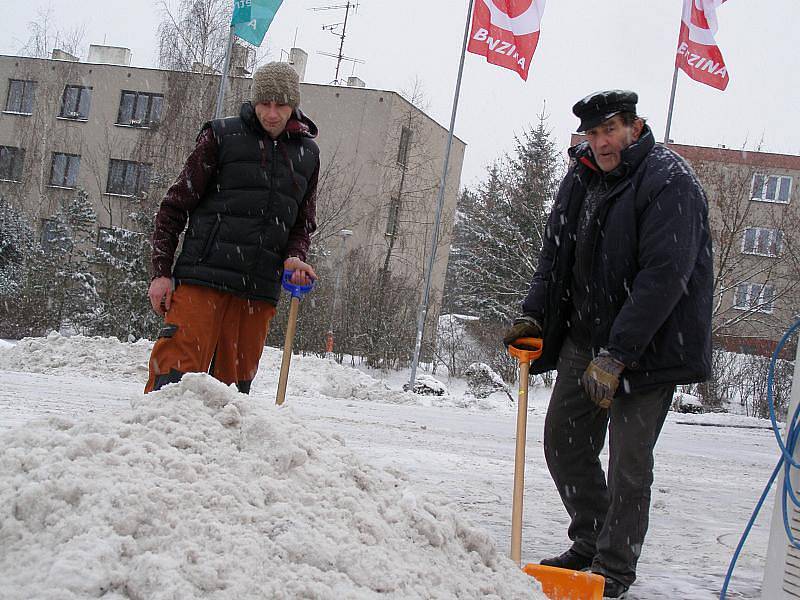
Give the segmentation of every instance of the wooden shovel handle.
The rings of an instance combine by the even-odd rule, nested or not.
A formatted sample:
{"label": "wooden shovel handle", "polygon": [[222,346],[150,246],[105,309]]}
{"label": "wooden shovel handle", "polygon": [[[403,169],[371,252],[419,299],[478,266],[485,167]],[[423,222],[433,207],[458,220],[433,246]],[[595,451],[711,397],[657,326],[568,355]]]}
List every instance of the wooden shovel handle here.
{"label": "wooden shovel handle", "polygon": [[295,334],[300,301],[298,297],[292,297],[289,314],[283,354],[279,378],[276,400],[276,405],[282,405],[284,401],[285,397],[288,380],[288,375],[291,358],[293,341]]}

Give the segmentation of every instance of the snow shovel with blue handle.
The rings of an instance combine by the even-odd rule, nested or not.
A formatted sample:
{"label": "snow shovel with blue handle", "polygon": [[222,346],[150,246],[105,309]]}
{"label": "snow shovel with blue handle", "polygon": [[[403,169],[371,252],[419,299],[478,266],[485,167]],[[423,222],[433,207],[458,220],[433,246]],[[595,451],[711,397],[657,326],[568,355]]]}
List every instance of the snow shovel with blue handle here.
{"label": "snow shovel with blue handle", "polygon": [[313,283],[306,285],[300,285],[292,284],[290,280],[293,273],[291,270],[286,270],[283,275],[282,282],[283,288],[290,292],[292,297],[291,301],[283,354],[279,378],[276,400],[276,405],[282,405],[284,401],[286,392],[292,349],[293,341],[295,334],[300,301],[303,296],[311,291],[313,287]]}
{"label": "snow shovel with blue handle", "polygon": [[[521,545],[522,511],[524,491],[524,477],[529,373],[530,363],[540,357],[543,349],[543,341],[538,338],[520,338],[508,347],[509,354],[518,360],[520,369],[516,437],[516,446],[512,513],[511,558],[517,565],[521,565]],[[552,600],[601,600],[605,581],[602,576],[592,573],[559,568],[536,564],[527,564],[522,568],[525,573],[534,577],[539,581],[546,596]]]}

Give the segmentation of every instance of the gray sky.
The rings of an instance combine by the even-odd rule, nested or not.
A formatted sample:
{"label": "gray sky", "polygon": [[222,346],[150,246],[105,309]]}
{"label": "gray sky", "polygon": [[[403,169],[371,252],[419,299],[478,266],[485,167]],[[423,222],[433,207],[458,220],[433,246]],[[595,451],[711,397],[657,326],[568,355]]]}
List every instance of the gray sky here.
{"label": "gray sky", "polygon": [[[682,4],[682,0],[547,0],[539,43],[527,83],[515,73],[486,63],[482,56],[467,54],[456,132],[468,144],[461,185],[474,184],[492,161],[511,148],[514,134],[533,124],[544,107],[558,145],[565,149],[577,121],[571,113],[571,104],[594,90],[625,87],[639,92],[639,113],[647,117],[659,140],[663,139]],[[800,86],[800,54],[796,50],[796,30],[800,17],[800,3],[795,0],[750,1],[728,0],[718,11],[719,25],[718,42],[729,70],[730,84],[724,93],[695,82],[680,72],[671,138],[679,143],[754,149],[800,155],[800,140],[795,96]],[[411,89],[418,78],[428,100],[428,112],[442,124],[448,126],[468,0],[364,0],[349,22],[344,52],[367,63],[344,67],[344,75],[356,74],[371,87],[400,91]],[[104,43],[131,48],[135,67],[156,65],[156,29],[161,16],[158,2],[121,0],[30,0],[13,11],[5,11],[0,27],[0,54],[16,54],[28,38],[28,24],[42,8],[51,7],[59,28],[66,30],[85,24],[85,43]],[[272,60],[296,43],[310,54],[306,81],[328,84],[334,77],[335,61],[316,52],[336,52],[339,40],[321,26],[342,20],[344,11],[310,11],[312,7],[342,4],[342,0],[285,0],[265,40]]]}

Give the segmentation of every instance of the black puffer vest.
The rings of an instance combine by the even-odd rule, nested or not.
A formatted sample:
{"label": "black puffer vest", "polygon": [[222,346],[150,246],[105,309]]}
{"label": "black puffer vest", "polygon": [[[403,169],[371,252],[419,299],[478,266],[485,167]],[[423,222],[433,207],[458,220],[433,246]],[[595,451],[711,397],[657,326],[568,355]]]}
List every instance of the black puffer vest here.
{"label": "black puffer vest", "polygon": [[179,283],[191,283],[215,288],[251,299],[268,301],[277,305],[280,293],[280,284],[289,232],[295,223],[310,180],[319,163],[319,150],[313,139],[317,131],[316,126],[297,110],[291,118],[284,133],[276,140],[271,140],[259,123],[251,103],[245,103],[238,116],[207,122],[202,129],[212,127],[218,147],[218,172],[211,181],[203,198],[190,216],[181,253],[172,272]]}

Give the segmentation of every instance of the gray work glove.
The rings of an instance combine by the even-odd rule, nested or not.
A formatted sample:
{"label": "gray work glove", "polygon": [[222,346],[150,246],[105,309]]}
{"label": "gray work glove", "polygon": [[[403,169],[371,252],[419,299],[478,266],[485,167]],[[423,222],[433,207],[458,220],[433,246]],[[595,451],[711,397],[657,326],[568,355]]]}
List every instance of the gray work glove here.
{"label": "gray work glove", "polygon": [[592,401],[602,409],[608,409],[619,385],[619,378],[626,365],[610,355],[607,351],[603,351],[591,361],[581,378],[582,385]]}
{"label": "gray work glove", "polygon": [[520,338],[530,337],[535,338],[541,338],[542,334],[542,329],[540,323],[533,317],[529,315],[524,315],[514,320],[512,327],[505,333],[503,340],[504,345],[507,347]]}

